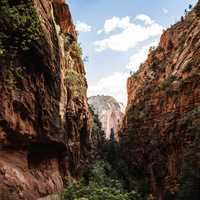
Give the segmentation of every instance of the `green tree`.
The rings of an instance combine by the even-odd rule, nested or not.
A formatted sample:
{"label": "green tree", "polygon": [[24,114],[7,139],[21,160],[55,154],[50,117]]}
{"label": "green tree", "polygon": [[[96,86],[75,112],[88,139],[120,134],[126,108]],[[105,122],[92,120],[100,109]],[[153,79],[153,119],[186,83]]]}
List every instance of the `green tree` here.
{"label": "green tree", "polygon": [[99,149],[97,150],[101,150],[101,146],[105,141],[105,133],[102,128],[102,125],[97,114],[95,114],[93,107],[89,106],[89,109],[93,119],[92,127],[92,131],[91,135],[93,144],[94,145]]}
{"label": "green tree", "polygon": [[97,200],[141,200],[141,199],[140,195],[133,191],[129,192],[126,192],[122,187],[122,186],[119,181],[111,178],[110,175],[112,169],[108,162],[103,161],[99,161],[92,165],[90,171],[88,172],[89,174],[89,183],[86,183],[84,179],[83,179],[77,183],[69,185],[65,190],[61,196],[61,200],[76,200],[80,199]]}

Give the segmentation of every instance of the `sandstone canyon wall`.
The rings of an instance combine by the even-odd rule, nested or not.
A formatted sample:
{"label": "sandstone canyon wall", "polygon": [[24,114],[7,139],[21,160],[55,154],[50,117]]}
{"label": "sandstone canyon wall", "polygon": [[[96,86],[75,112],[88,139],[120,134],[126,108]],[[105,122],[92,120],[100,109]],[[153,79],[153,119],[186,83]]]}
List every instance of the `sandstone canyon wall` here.
{"label": "sandstone canyon wall", "polygon": [[[198,1],[197,6],[177,23],[164,32],[157,48],[152,48],[145,63],[141,65],[139,71],[129,78],[127,86],[128,92],[128,105],[123,123],[123,127],[120,133],[120,142],[123,156],[128,162],[130,166],[136,173],[137,179],[145,179],[155,199],[164,200],[178,199],[177,195],[180,189],[180,177],[183,171],[183,165],[186,155],[199,135],[200,105],[200,46],[200,1]],[[193,153],[189,162],[194,162],[192,170],[195,173],[195,166],[197,170],[195,176],[198,177],[200,155],[199,146]],[[189,185],[185,190],[193,190],[196,196],[193,199],[199,199],[199,180],[197,177],[196,186]],[[180,199],[191,199],[191,198],[184,197]],[[192,174],[189,178],[193,179]]]}
{"label": "sandstone canyon wall", "polygon": [[2,0],[0,4],[0,57],[0,166],[0,200],[16,200],[21,199],[32,200],[63,190],[63,177],[71,179],[75,178],[79,175],[87,160],[87,155],[90,145],[90,117],[86,95],[87,85],[83,63],[81,59],[80,48],[77,43],[77,34],[71,16],[68,5],[64,4],[64,0]]}

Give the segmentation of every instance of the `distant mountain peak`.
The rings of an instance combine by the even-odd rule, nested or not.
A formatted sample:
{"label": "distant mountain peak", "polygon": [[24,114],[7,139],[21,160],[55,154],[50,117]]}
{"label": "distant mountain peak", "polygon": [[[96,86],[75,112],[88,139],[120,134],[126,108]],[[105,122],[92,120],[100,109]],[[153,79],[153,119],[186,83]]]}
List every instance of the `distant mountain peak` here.
{"label": "distant mountain peak", "polygon": [[117,101],[114,97],[110,96],[100,95],[96,95],[98,96],[93,96],[89,97],[88,101],[90,105],[93,109],[95,114],[97,114],[101,123],[102,123],[102,127],[106,134],[106,138],[109,138],[110,136],[111,129],[114,129],[115,134],[116,133],[119,125],[121,124],[122,120],[124,115],[125,107],[122,103],[117,102]]}

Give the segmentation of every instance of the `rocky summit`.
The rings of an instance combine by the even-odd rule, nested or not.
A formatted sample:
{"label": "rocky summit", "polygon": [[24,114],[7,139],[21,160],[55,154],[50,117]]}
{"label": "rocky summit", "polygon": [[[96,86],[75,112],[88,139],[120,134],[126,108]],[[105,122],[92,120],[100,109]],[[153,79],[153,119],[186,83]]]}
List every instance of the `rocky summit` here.
{"label": "rocky summit", "polygon": [[99,95],[97,96],[93,96],[88,99],[88,102],[94,111],[95,114],[98,115],[100,121],[102,125],[102,129],[103,129],[106,135],[106,138],[108,139],[110,138],[111,130],[112,128],[116,134],[118,130],[122,121],[124,114],[124,107],[122,103],[118,103],[114,98],[110,96]]}

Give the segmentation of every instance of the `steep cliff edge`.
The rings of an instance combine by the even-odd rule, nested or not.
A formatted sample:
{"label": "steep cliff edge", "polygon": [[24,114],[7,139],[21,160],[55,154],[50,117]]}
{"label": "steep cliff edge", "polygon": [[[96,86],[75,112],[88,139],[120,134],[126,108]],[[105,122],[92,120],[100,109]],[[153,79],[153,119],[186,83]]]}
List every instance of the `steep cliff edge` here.
{"label": "steep cliff edge", "polygon": [[111,96],[97,95],[98,96],[93,96],[88,99],[88,102],[93,109],[95,114],[98,115],[100,121],[102,125],[102,129],[103,129],[106,135],[107,140],[108,139],[110,138],[111,130],[112,129],[113,129],[115,133],[116,133],[122,121],[124,114],[124,110],[123,105],[119,103],[112,97]]}
{"label": "steep cliff edge", "polygon": [[43,196],[61,191],[63,187],[63,178],[66,177],[72,179],[78,176],[87,161],[87,155],[90,145],[90,117],[86,95],[87,85],[83,63],[81,59],[81,50],[77,42],[77,35],[68,6],[61,0],[19,0],[15,1],[1,0],[0,5],[0,106],[0,199],[4,200],[23,199],[36,199]]}
{"label": "steep cliff edge", "polygon": [[[129,163],[132,169],[136,172],[135,177],[139,180],[145,181],[156,199],[163,200],[176,199],[181,187],[180,177],[182,176],[183,170],[185,164],[185,157],[187,153],[199,138],[199,124],[200,89],[200,1],[198,1],[197,6],[180,21],[164,32],[161,38],[158,48],[152,48],[145,63],[141,65],[139,71],[129,78],[127,86],[128,92],[128,105],[123,123],[123,127],[120,134],[120,141],[124,157]],[[185,192],[191,190],[195,199],[199,199],[199,180],[197,175],[196,185],[185,188]],[[194,160],[193,171],[197,171],[200,169],[199,160],[199,147],[197,144],[196,149],[193,153]],[[192,199],[186,196],[180,199]]]}

